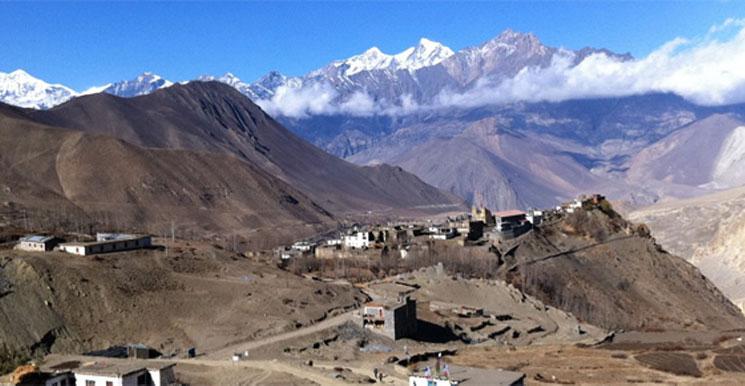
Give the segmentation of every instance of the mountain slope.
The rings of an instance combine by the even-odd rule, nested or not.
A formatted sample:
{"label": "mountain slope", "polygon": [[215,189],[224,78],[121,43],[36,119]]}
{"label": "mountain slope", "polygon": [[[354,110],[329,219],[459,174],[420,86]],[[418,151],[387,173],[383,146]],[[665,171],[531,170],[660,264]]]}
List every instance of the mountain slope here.
{"label": "mountain slope", "polygon": [[424,179],[428,183],[448,191],[476,204],[502,209],[521,207],[550,207],[563,198],[576,195],[581,191],[597,184],[597,178],[546,138],[505,128],[502,122],[494,118],[487,118],[465,125],[461,132],[447,139],[437,136],[421,143],[409,144],[404,136],[420,136],[411,132],[403,132],[393,136],[390,142],[383,142],[372,151],[362,152],[351,157],[354,162],[364,163],[387,162],[399,165]]}
{"label": "mountain slope", "polygon": [[648,235],[648,231],[626,221],[606,205],[590,210],[579,210],[559,221],[544,225],[524,238],[514,252],[504,257],[509,268],[504,275],[509,282],[546,303],[569,312],[595,325],[609,329],[642,330],[699,330],[704,331],[737,329],[745,327],[745,317],[698,269],[681,258],[666,252]]}
{"label": "mountain slope", "polygon": [[86,223],[101,228],[127,229],[164,234],[173,224],[179,234],[206,236],[240,234],[249,238],[262,236],[264,247],[331,226],[333,218],[305,195],[282,181],[249,163],[230,155],[167,149],[144,149],[110,137],[94,136],[75,131],[45,126],[0,113],[0,161],[2,165],[0,201],[25,209],[32,221],[46,229],[57,226],[87,231]]}
{"label": "mountain slope", "polygon": [[[389,187],[379,174],[339,159],[317,148],[296,136],[276,122],[248,99],[233,88],[218,82],[192,82],[185,85],[177,85],[140,97],[125,99],[106,94],[84,96],[47,111],[27,111],[28,117],[42,123],[116,137],[139,146],[172,149],[184,149],[232,154],[291,184],[311,197],[323,207],[338,213],[396,209],[435,205],[459,205],[456,199],[420,182],[418,178],[406,173],[400,173],[399,186]],[[417,194],[403,195],[395,193],[399,188]]]}
{"label": "mountain slope", "polygon": [[635,221],[643,222],[648,225],[659,242],[666,248],[692,262],[734,302],[745,311],[745,220],[741,217],[745,209],[745,188],[739,187],[694,198],[671,200],[635,210],[628,216]]}
{"label": "mountain slope", "polygon": [[679,130],[645,149],[630,161],[629,178],[636,181],[660,181],[696,187],[710,186],[720,188],[732,187],[745,184],[745,123],[740,117],[730,114],[715,114],[697,121]]}

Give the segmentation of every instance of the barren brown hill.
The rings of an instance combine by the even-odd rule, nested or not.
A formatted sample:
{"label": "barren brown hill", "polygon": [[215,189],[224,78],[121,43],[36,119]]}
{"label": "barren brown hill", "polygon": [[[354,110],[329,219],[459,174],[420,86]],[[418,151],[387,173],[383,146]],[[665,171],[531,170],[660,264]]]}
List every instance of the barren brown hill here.
{"label": "barren brown hill", "polygon": [[[0,249],[0,342],[13,350],[29,353],[60,352],[77,353],[131,343],[144,343],[164,353],[182,352],[189,347],[196,347],[199,352],[218,349],[227,345],[293,330],[341,313],[365,300],[365,296],[350,286],[334,285],[297,277],[270,265],[198,242],[177,241],[165,251],[152,249],[103,255],[94,258],[73,256],[61,252],[31,253]],[[156,244],[167,242],[156,239]]]}
{"label": "barren brown hill", "polygon": [[694,198],[664,201],[648,207],[638,209],[630,214],[632,220],[647,223],[658,241],[667,249],[685,258],[695,265],[725,293],[733,301],[745,311],[745,220],[742,215],[745,210],[745,187],[738,187]]}
{"label": "barren brown hill", "polygon": [[112,96],[104,93],[77,98],[48,111],[25,111],[26,116],[49,125],[81,130],[90,133],[112,136],[139,146],[160,148],[197,150],[232,154],[261,168],[298,188],[324,207],[336,213],[447,205],[459,206],[461,201],[426,184],[413,175],[394,168],[372,169],[357,166],[324,152],[287,130],[234,88],[218,82],[193,82],[183,85],[176,85],[145,96],[127,99]]}
{"label": "barren brown hill", "polygon": [[526,237],[513,253],[506,257],[506,279],[546,303],[569,312],[595,325],[610,329],[643,330],[725,330],[745,327],[745,316],[695,267],[681,258],[667,253],[650,237],[647,229],[630,224],[607,206],[603,209],[580,210],[557,222],[540,227]]}
{"label": "barren brown hill", "polygon": [[[0,185],[0,202],[19,207],[29,212],[39,227],[58,226],[69,230],[88,231],[87,225],[166,234],[173,222],[178,234],[206,236],[214,234],[238,234],[262,241],[262,247],[328,228],[334,221],[331,215],[301,192],[246,161],[225,153],[214,154],[194,151],[162,149],[146,149],[109,137],[89,135],[76,131],[54,128],[0,115]],[[38,216],[46,216],[46,222]]]}

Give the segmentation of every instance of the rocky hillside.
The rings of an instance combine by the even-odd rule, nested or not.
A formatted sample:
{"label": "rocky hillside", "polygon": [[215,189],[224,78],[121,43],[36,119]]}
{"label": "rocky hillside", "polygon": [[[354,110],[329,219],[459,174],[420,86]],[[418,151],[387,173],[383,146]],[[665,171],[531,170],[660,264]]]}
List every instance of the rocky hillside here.
{"label": "rocky hillside", "polygon": [[694,266],[683,259],[667,252],[654,241],[645,227],[632,225],[614,212],[607,204],[601,208],[577,211],[560,220],[543,226],[526,236],[516,249],[506,257],[505,279],[546,303],[570,312],[595,325],[610,329],[641,330],[724,330],[745,327],[745,316]]}
{"label": "rocky hillside", "polygon": [[648,224],[658,241],[667,249],[685,258],[694,264],[734,302],[745,310],[745,220],[741,215],[745,210],[745,188],[735,188],[695,198],[663,202],[634,211],[629,215],[632,220]]}
{"label": "rocky hillside", "polygon": [[317,281],[301,279],[272,267],[223,250],[193,242],[176,242],[167,250],[150,250],[112,254],[91,258],[75,257],[62,253],[39,254],[0,250],[0,341],[17,351],[32,352],[66,352],[77,353],[131,343],[144,343],[164,353],[182,352],[190,346],[200,351],[216,349],[237,341],[252,339],[298,328],[340,312],[363,301],[365,297],[352,287],[326,284]]}

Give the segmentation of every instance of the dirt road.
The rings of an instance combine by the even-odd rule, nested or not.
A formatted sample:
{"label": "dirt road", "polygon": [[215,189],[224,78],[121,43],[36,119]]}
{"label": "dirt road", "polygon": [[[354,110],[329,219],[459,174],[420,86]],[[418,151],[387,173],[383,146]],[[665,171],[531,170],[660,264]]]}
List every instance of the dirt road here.
{"label": "dirt road", "polygon": [[257,340],[233,344],[219,350],[206,354],[204,358],[212,360],[229,360],[234,353],[248,351],[250,352],[267,345],[312,334],[341,325],[351,320],[356,309],[324,320],[315,324],[292,331],[276,335],[271,336]]}
{"label": "dirt road", "polygon": [[226,368],[247,368],[265,371],[289,374],[296,377],[314,382],[321,385],[340,386],[349,384],[345,382],[340,381],[322,373],[312,370],[312,368],[305,368],[299,365],[296,366],[285,362],[270,360],[252,361],[254,360],[234,362],[227,360],[193,359],[176,359],[169,362],[191,364],[195,364],[213,367]]}

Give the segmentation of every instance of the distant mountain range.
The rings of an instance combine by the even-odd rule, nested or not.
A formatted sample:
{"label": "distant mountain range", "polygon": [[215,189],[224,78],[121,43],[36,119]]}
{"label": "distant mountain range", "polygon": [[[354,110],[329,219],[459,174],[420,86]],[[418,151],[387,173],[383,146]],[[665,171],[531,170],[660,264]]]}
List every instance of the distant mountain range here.
{"label": "distant mountain range", "polygon": [[[343,105],[357,92],[363,92],[377,102],[386,102],[388,106],[404,107],[405,103],[428,103],[444,90],[464,90],[483,78],[507,78],[530,66],[544,67],[549,65],[553,57],[558,54],[572,57],[576,64],[593,54],[602,54],[622,60],[633,59],[629,54],[620,55],[604,49],[585,48],[577,51],[549,47],[542,44],[535,35],[507,30],[498,36],[478,46],[466,48],[456,52],[440,43],[424,38],[416,45],[394,55],[385,54],[378,47],[373,47],[360,54],[346,59],[334,61],[301,77],[287,76],[273,70],[252,83],[246,83],[230,72],[221,76],[203,75],[196,80],[217,80],[231,85],[256,102],[271,100],[282,89],[297,89],[332,86],[335,92],[332,104]],[[78,92],[62,85],[51,85],[34,78],[22,70],[17,70],[9,74],[0,73],[0,84],[6,92],[0,95],[0,101],[18,106],[44,109],[52,107],[75,96],[101,92],[124,97],[143,95],[174,84],[149,71],[131,80],[112,83]],[[58,88],[65,91],[54,93]]]}
{"label": "distant mountain range", "polygon": [[[589,48],[574,50],[545,46],[535,35],[508,30],[482,44],[456,51],[426,38],[398,54],[386,54],[374,47],[350,58],[334,61],[303,76],[287,76],[274,71],[249,84],[230,73],[219,76],[204,75],[197,80],[224,82],[244,94],[296,134],[332,154],[361,165],[393,164],[413,173],[426,182],[474,203],[500,209],[518,207],[546,207],[584,191],[599,191],[639,206],[668,197],[686,197],[745,183],[741,170],[743,105],[703,107],[674,94],[660,93],[554,101],[501,100],[496,90],[482,85],[513,81],[561,61],[571,68],[606,57],[617,63],[635,60],[628,54],[618,54],[605,49]],[[100,92],[126,97],[145,94],[174,84],[148,72],[133,80],[111,84],[78,93],[60,85],[50,85],[17,71],[0,76],[0,100],[10,104],[45,109],[79,95]],[[706,138],[706,146],[697,146],[698,138]]]}

